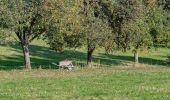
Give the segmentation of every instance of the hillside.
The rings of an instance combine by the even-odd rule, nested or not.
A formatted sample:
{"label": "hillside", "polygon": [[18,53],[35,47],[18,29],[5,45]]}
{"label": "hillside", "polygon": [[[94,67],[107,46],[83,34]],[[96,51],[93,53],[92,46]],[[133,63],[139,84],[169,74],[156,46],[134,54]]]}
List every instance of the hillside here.
{"label": "hillside", "polygon": [[[86,63],[86,53],[85,48],[73,49],[68,49],[63,52],[65,53],[58,53],[52,50],[51,51],[44,41],[40,40],[35,40],[30,46],[30,51],[32,64],[33,68],[39,68],[40,66],[43,68],[57,68],[51,64],[54,62],[57,63],[62,60],[66,59],[66,58],[74,61],[74,65],[75,64],[79,66],[84,66]],[[5,45],[1,45],[0,48],[1,52],[0,57],[0,69],[7,69],[5,70],[14,69],[20,69],[24,68],[23,65],[22,49],[21,49],[20,45],[16,44],[14,45],[7,46]],[[112,54],[105,54],[104,50],[102,49],[97,49],[94,54],[94,60],[95,64],[99,64],[103,66],[110,67],[120,65],[125,65],[129,63],[132,63],[133,59],[133,55],[131,51],[129,51],[126,53],[119,52],[115,52]],[[165,62],[164,62],[167,58],[167,54],[170,53],[170,49],[168,48],[160,48],[156,49],[152,49],[148,51],[141,51],[139,55],[140,57],[139,59],[141,64],[155,65],[162,66],[166,66]]]}

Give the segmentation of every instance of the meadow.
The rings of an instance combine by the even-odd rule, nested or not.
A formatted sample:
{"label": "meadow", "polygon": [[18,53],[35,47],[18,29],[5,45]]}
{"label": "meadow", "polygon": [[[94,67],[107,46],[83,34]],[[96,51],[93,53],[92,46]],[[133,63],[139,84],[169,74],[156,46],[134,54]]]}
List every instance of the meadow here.
{"label": "meadow", "polygon": [[[157,50],[153,49],[148,51],[140,51],[140,65],[136,67],[132,66],[133,56],[131,51],[126,52],[128,53],[115,52],[112,54],[107,54],[101,49],[96,50],[94,54],[94,65],[101,65],[94,68],[84,68],[86,61],[86,55],[85,48],[73,49],[68,49],[62,53],[58,53],[54,51],[49,49],[48,45],[46,45],[44,41],[36,40],[30,46],[30,51],[33,70],[29,71],[23,69],[23,65],[22,50],[19,45],[1,45],[0,48],[1,51],[0,56],[0,99],[4,100],[35,100],[39,99],[58,100],[122,100],[141,100],[145,99],[154,100],[166,100],[170,99],[170,70],[168,66],[165,62],[167,55],[170,50],[169,48],[158,48]],[[61,70],[51,64],[53,62],[57,62],[66,58],[68,58],[74,61],[74,64],[78,65],[79,67],[71,71],[67,70]]]}
{"label": "meadow", "polygon": [[[84,48],[70,49],[71,48],[66,49],[63,53],[58,53],[55,51],[50,49],[49,47],[44,41],[40,40],[34,40],[29,47],[30,51],[32,66],[35,69],[41,67],[44,69],[56,69],[58,68],[51,63],[57,63],[62,60],[67,59],[71,60],[75,63],[74,64],[79,66],[82,67],[86,64],[86,56],[87,56],[85,46]],[[16,44],[10,45],[1,45],[0,48],[0,70],[5,70],[22,69],[24,68],[23,59],[22,49],[20,45],[17,42]],[[125,53],[123,53],[119,51],[114,52],[111,54],[106,54],[104,50],[101,48],[96,49],[93,56],[94,64],[95,64],[108,67],[122,65],[126,65],[133,62],[133,55],[132,51],[129,51]],[[164,47],[166,48],[159,48],[147,50],[144,50],[139,53],[139,61],[141,64],[154,65],[158,65],[164,67],[168,65],[165,62],[166,58],[167,60],[167,55],[170,54],[170,48],[168,47]]]}
{"label": "meadow", "polygon": [[0,73],[0,96],[1,100],[42,100],[40,99],[47,100],[137,100],[166,100],[170,100],[170,68],[164,68],[147,67],[139,68],[125,68],[120,66],[119,68],[102,68],[90,69],[84,68],[86,69],[78,69],[70,71],[66,70],[58,71],[60,70],[34,70],[30,72],[28,71],[23,71],[15,70],[7,72],[2,70]]}

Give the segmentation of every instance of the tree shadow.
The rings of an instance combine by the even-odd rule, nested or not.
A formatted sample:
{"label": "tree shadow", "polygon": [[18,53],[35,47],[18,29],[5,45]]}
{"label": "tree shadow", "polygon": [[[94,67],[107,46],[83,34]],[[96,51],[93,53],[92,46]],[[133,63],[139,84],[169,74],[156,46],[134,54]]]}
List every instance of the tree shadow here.
{"label": "tree shadow", "polygon": [[[55,68],[59,68],[51,63],[56,63],[56,64],[60,61],[66,59],[66,58],[74,61],[76,60],[80,60],[81,63],[85,58],[86,54],[82,53],[82,52],[67,50],[62,53],[58,53],[52,50],[48,47],[33,45],[31,45],[29,46],[31,61],[32,68],[36,68],[40,67],[46,69],[46,68],[50,68],[54,69]],[[5,70],[18,69],[22,69],[24,68],[23,64],[24,66],[23,60],[22,49],[19,45],[15,44],[17,45],[12,45],[9,47],[14,48],[10,50],[17,52],[17,54],[16,55],[8,56],[3,55],[3,57],[0,57],[0,70]],[[0,46],[4,46],[6,45],[2,45]]]}
{"label": "tree shadow", "polygon": [[[115,60],[123,63],[124,62],[133,62],[134,59],[133,56],[129,56],[117,55],[113,55],[100,53],[100,57],[98,58],[103,57],[114,61]],[[139,58],[139,63],[151,65],[157,65],[166,66],[167,65],[164,60],[160,60],[152,58],[140,57]]]}
{"label": "tree shadow", "polygon": [[[66,59],[72,60],[74,64],[80,66],[84,66],[86,63],[86,53],[74,50],[66,50],[62,53],[57,53],[57,52],[52,50],[48,47],[43,46],[31,45],[29,47],[30,51],[32,68],[38,68],[40,67],[44,69],[55,69],[59,68],[51,63],[55,63],[58,64],[58,62],[63,60]],[[0,57],[0,70],[6,70],[19,69],[23,69],[23,60],[22,49],[19,44],[18,46],[16,43],[16,45],[12,45],[9,47],[14,48],[10,50],[17,52],[17,54],[11,56],[1,55],[4,57]],[[131,56],[124,56],[110,55],[102,53],[99,54],[95,55],[94,56],[94,63],[100,64],[108,66],[117,65],[121,65],[125,62],[129,62],[133,61],[133,57]],[[165,65],[164,61],[155,59],[140,57],[140,62],[145,64],[158,65]],[[5,44],[0,46],[4,46],[5,48]]]}

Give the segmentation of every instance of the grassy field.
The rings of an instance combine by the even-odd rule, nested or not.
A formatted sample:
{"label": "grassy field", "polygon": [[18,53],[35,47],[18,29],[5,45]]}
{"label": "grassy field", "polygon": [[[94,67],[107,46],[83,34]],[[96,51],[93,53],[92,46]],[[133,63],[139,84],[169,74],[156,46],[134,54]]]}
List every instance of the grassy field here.
{"label": "grassy field", "polygon": [[26,71],[12,70],[14,71],[0,71],[0,100],[35,100],[39,99],[54,100],[137,100],[170,100],[170,68],[165,68],[155,67],[157,68],[146,66],[148,67],[134,68],[126,67],[112,68],[107,68],[85,69],[77,69],[72,71],[62,70],[63,71],[57,70],[34,70],[30,72]]}
{"label": "grassy field", "polygon": [[[63,53],[57,53],[49,48],[43,41],[34,41],[30,46],[30,51],[32,64],[34,69],[32,71],[20,70],[23,69],[23,64],[22,51],[19,45],[15,44],[10,46],[2,45],[0,47],[0,94],[0,100],[35,100],[40,99],[55,100],[114,100],[146,100],[170,100],[170,68],[166,65],[165,60],[169,52],[170,54],[170,48],[161,48],[154,50],[140,52],[140,64],[137,68],[132,67],[133,55],[130,50],[128,53],[115,52],[112,54],[107,54],[101,49],[96,50],[94,54],[94,64],[102,65],[97,68],[86,68],[80,67],[76,69],[71,71],[65,70],[60,70],[50,64],[53,62],[57,63],[61,60],[68,58],[74,61],[74,64],[81,66],[85,65],[86,61],[86,55],[85,48],[77,49],[67,50]],[[42,69],[37,69],[41,66]]]}
{"label": "grassy field", "polygon": [[[40,40],[36,40],[31,44],[29,48],[30,48],[31,59],[33,68],[36,68],[40,66],[43,68],[49,69],[50,68],[55,68],[57,67],[53,66],[52,65],[53,62],[58,63],[58,62],[67,58],[73,60],[76,65],[82,66],[86,64],[86,48],[67,50],[63,53],[57,53],[54,51],[49,49],[49,48],[45,43],[45,42]],[[21,47],[17,44],[9,46],[3,45],[0,46],[0,70],[23,69],[23,56]],[[130,51],[126,53],[119,52],[115,52],[112,54],[105,54],[105,52],[101,49],[99,49],[95,51],[94,56],[94,63],[99,64],[100,64],[103,66],[108,66],[108,67],[127,64],[127,63],[131,63],[133,60],[133,55],[131,51]],[[144,64],[153,65],[166,66],[165,59],[167,59],[167,54],[170,53],[170,48],[158,48],[157,50],[153,49],[148,51],[144,51],[140,52],[139,57],[140,63]]]}

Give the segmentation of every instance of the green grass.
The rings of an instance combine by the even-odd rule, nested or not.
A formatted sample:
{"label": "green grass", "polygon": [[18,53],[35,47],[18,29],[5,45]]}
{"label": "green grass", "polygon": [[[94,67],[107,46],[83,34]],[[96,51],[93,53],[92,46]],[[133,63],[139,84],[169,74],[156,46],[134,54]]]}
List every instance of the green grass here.
{"label": "green grass", "polygon": [[62,71],[58,70],[34,70],[30,72],[26,71],[22,71],[16,70],[7,72],[2,70],[0,73],[0,99],[13,100],[35,100],[39,99],[56,100],[115,100],[146,100],[169,100],[170,98],[170,70],[169,68],[163,68],[157,67],[155,68],[151,67],[133,68],[127,67],[129,68],[118,67],[120,68],[108,68],[86,69],[79,69],[71,71],[63,70]]}
{"label": "green grass", "polygon": [[[86,53],[85,48],[75,49],[70,49],[63,52],[65,53],[58,53],[54,51],[49,49],[45,42],[40,40],[35,40],[30,46],[30,50],[31,58],[33,69],[32,71],[27,71],[23,70],[23,58],[22,51],[21,47],[17,44],[8,46],[4,45],[0,45],[0,96],[0,100],[35,100],[40,99],[55,100],[114,100],[141,100],[145,99],[154,100],[170,100],[170,70],[168,66],[164,62],[167,57],[167,54],[170,53],[170,48],[158,48],[157,50],[153,50],[140,52],[140,65],[136,68],[132,67],[133,55],[131,51],[126,52],[128,53],[115,52],[112,54],[107,54],[101,49],[97,49],[94,54],[94,64],[102,64],[97,68],[93,68],[89,69],[80,67],[77,69],[71,71],[65,70],[60,70],[50,64],[53,62],[59,63],[58,62],[66,58],[73,60],[75,65],[76,64],[83,67],[86,63]],[[44,69],[36,69],[40,67],[40,66]]]}
{"label": "green grass", "polygon": [[[40,66],[43,68],[54,68],[56,67],[52,65],[53,62],[58,63],[58,62],[67,58],[73,60],[75,64],[77,64],[80,66],[84,66],[86,63],[86,50],[85,48],[77,49],[73,50],[75,49],[64,50],[66,51],[63,53],[58,53],[54,51],[49,49],[49,48],[45,43],[45,42],[40,40],[36,40],[31,44],[29,48],[30,48],[31,59],[33,68],[36,68]],[[0,70],[22,69],[24,68],[23,65],[23,59],[22,50],[20,46],[20,45],[17,44],[9,46],[3,45],[0,46]],[[127,63],[131,63],[133,60],[133,55],[131,51],[130,51],[126,53],[116,52],[112,54],[105,54],[105,52],[101,49],[97,49],[94,54],[94,63],[100,64],[104,66],[112,66],[123,65]],[[140,59],[139,57],[140,63],[145,64],[153,65],[166,66],[165,61],[166,58],[167,60],[167,54],[170,53],[170,49],[168,48],[158,48],[160,49],[140,52]]]}

